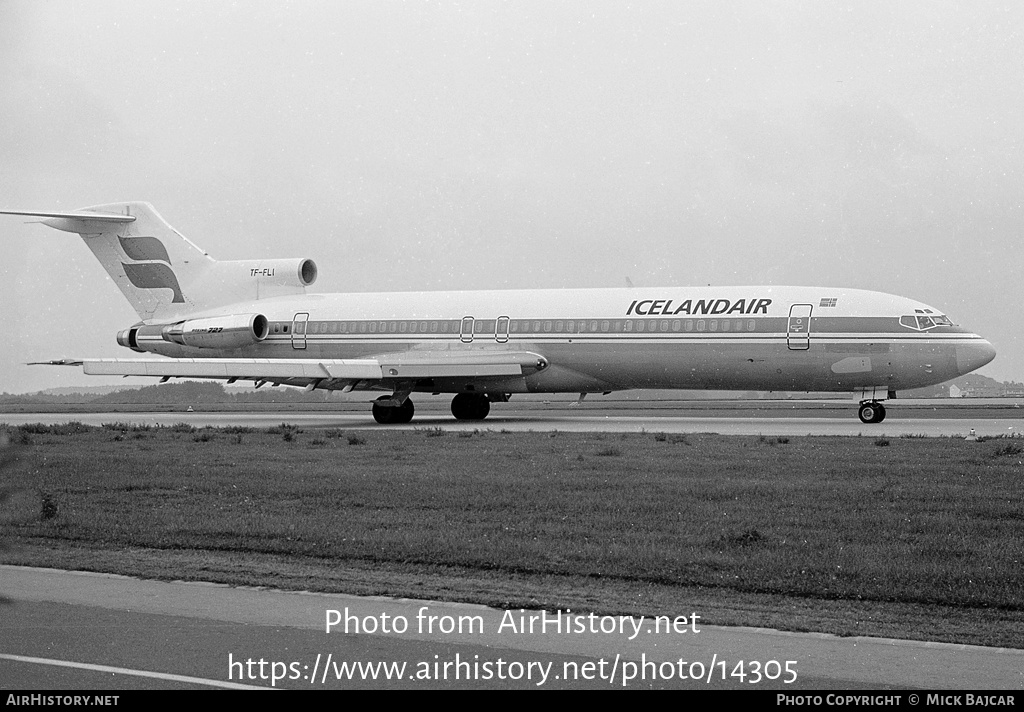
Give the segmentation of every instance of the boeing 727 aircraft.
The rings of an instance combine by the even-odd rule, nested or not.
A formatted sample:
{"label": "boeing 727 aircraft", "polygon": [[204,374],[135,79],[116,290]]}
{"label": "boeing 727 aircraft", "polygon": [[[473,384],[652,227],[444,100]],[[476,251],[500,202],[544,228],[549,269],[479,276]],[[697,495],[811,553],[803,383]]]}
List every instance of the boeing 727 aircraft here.
{"label": "boeing 727 aircraft", "polygon": [[926,304],[882,293],[842,288],[755,286],[325,294],[311,293],[318,269],[311,259],[216,261],[166,223],[148,203],[134,202],[94,206],[70,213],[6,211],[0,213],[38,217],[49,227],[79,234],[139,314],[139,321],[117,334],[118,343],[134,351],[169,357],[159,360],[148,358],[62,360],[51,363],[81,365],[87,374],[243,380],[316,389],[389,391],[372,405],[378,423],[409,423],[414,415],[412,392],[455,393],[450,409],[457,420],[485,419],[493,402],[506,402],[513,393],[590,393],[642,388],[851,392],[860,403],[859,416],[864,423],[880,423],[886,414],[882,402],[901,390],[937,384],[979,368],[995,358],[991,344]]}

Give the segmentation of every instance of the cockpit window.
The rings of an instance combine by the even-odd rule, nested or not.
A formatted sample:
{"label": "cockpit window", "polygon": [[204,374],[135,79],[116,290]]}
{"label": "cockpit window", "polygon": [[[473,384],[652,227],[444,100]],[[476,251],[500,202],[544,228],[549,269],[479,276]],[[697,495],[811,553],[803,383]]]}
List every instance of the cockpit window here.
{"label": "cockpit window", "polygon": [[939,326],[953,326],[952,322],[945,316],[934,315],[930,316],[917,315],[917,316],[908,315],[900,318],[900,324],[907,328],[923,331]]}

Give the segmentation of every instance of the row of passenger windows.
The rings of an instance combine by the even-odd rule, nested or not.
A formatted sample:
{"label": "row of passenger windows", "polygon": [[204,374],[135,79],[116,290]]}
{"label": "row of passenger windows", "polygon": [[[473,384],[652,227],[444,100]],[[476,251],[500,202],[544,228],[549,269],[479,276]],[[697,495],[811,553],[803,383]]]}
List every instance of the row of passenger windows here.
{"label": "row of passenger windows", "polygon": [[[564,334],[654,332],[752,332],[756,330],[756,319],[685,319],[565,320],[531,320],[483,319],[467,321],[361,321],[295,322],[294,327],[296,333],[321,334],[371,334],[378,333],[401,334],[468,334],[471,330],[474,335],[505,334],[534,334],[555,333]],[[290,333],[292,324],[288,322],[275,322],[272,327],[273,333]]]}

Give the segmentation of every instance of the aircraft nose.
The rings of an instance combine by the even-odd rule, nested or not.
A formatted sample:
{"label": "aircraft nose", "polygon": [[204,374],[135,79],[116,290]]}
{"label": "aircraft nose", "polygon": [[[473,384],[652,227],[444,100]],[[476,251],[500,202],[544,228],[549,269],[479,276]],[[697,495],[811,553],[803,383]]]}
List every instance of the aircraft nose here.
{"label": "aircraft nose", "polygon": [[997,356],[994,347],[987,341],[982,339],[970,344],[961,344],[956,346],[956,353],[958,370],[962,375],[975,370],[991,362]]}

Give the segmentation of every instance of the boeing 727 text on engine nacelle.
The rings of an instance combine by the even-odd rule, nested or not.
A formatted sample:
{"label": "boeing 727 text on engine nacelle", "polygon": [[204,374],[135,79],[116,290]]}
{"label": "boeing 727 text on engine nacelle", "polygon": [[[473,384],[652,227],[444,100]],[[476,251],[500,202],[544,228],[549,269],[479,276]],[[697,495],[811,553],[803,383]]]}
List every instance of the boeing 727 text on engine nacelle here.
{"label": "boeing 727 text on engine nacelle", "polygon": [[67,360],[90,374],[243,380],[316,389],[388,391],[372,405],[378,423],[408,423],[414,415],[411,393],[454,393],[451,409],[457,420],[485,419],[492,402],[506,402],[512,394],[570,392],[582,394],[641,388],[852,392],[860,403],[859,418],[866,423],[880,423],[886,414],[882,402],[899,390],[934,385],[980,368],[996,354],[988,341],[952,323],[939,309],[902,297],[856,289],[770,286],[703,288],[514,290],[433,292],[320,294],[309,292],[318,272],[310,259],[216,261],[168,225],[149,204],[136,202],[96,206],[69,213],[8,211],[2,213],[39,217],[49,227],[80,234],[141,318],[116,336],[120,344],[134,351],[168,357]]}

